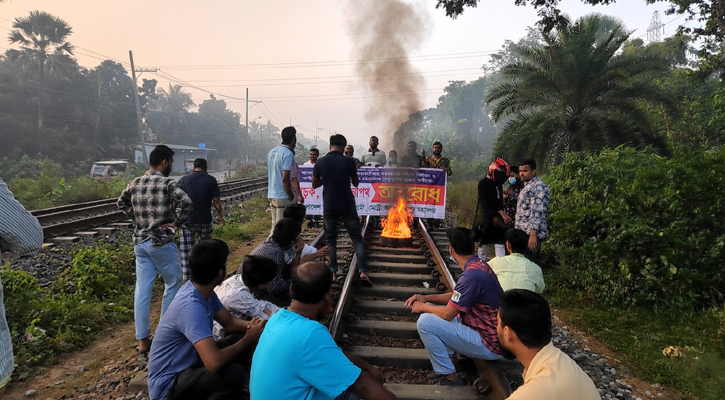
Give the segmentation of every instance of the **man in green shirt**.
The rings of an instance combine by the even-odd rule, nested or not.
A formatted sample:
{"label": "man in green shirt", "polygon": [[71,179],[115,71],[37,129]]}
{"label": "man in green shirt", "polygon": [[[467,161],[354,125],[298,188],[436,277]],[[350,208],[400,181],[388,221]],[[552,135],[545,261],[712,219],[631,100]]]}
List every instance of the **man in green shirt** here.
{"label": "man in green shirt", "polygon": [[512,289],[525,289],[539,293],[543,292],[545,285],[541,268],[523,255],[527,248],[529,237],[525,232],[519,229],[508,229],[505,234],[506,238],[506,248],[510,254],[503,257],[496,257],[488,261],[489,266],[495,272],[501,286],[504,291]]}

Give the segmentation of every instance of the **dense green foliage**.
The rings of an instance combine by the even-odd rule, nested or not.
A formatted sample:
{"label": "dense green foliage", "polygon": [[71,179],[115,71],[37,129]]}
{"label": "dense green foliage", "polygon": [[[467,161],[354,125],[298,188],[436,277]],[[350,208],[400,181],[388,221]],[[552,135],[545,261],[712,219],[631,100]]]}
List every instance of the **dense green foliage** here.
{"label": "dense green foliage", "polygon": [[5,158],[0,163],[0,170],[3,174],[3,179],[10,177],[6,182],[18,201],[28,209],[38,209],[114,197],[118,197],[128,183],[127,178],[117,177],[107,180],[82,176],[71,179],[66,179],[59,164],[48,159],[42,160],[35,160],[24,157],[19,164]]}
{"label": "dense green foliage", "polygon": [[650,151],[637,151],[625,148],[604,151],[598,156],[572,154],[546,178],[551,191],[550,218],[551,236],[545,250],[555,258],[554,264],[569,286],[590,294],[599,300],[611,304],[644,304],[687,310],[723,303],[725,288],[725,227],[718,222],[725,207],[722,190],[725,185],[725,147],[708,151],[694,151],[678,154],[670,158],[661,157]]}
{"label": "dense green foliage", "polygon": [[51,356],[88,343],[106,324],[127,321],[132,317],[133,291],[132,287],[134,266],[133,251],[130,245],[119,246],[101,245],[94,248],[79,248],[73,251],[73,264],[48,287],[41,287],[35,278],[24,272],[3,267],[0,271],[3,286],[8,323],[10,327],[17,365],[30,367]]}
{"label": "dense green foliage", "polygon": [[612,148],[622,144],[641,147],[653,145],[663,152],[666,146],[664,140],[656,133],[647,116],[643,103],[658,103],[669,107],[669,99],[654,85],[653,78],[663,74],[668,66],[667,59],[643,52],[619,52],[629,37],[621,21],[615,18],[591,13],[571,23],[562,24],[556,31],[543,33],[544,44],[523,46],[516,48],[522,59],[504,65],[500,72],[504,81],[488,93],[487,100],[494,104],[493,117],[497,122],[511,116],[496,142],[495,154],[504,154],[507,159],[520,160],[527,157],[536,157],[542,167],[557,163],[569,152],[595,153],[603,148]]}

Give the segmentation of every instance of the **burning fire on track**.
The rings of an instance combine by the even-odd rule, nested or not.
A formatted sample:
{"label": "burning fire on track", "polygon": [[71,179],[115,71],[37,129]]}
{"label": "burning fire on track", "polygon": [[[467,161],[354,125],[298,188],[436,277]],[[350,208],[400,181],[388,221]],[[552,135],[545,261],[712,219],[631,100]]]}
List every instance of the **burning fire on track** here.
{"label": "burning fire on track", "polygon": [[381,241],[383,245],[399,247],[400,246],[408,246],[412,244],[412,237],[410,227],[413,221],[413,214],[408,207],[402,195],[398,197],[397,203],[389,210],[387,217],[381,220],[383,231],[381,235]]}

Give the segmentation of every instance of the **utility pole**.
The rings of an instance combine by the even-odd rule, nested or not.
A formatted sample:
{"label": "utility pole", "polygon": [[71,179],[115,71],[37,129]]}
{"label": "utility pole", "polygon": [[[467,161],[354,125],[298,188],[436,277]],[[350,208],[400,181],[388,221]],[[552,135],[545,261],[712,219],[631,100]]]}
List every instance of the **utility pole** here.
{"label": "utility pole", "polygon": [[664,27],[665,25],[661,22],[660,17],[658,11],[654,11],[651,21],[646,31],[647,35],[647,39],[649,43],[657,42],[661,42],[661,34],[664,34]]}
{"label": "utility pole", "polygon": [[[251,132],[249,126],[249,120],[248,116],[249,108],[249,90],[250,89],[246,88],[245,105],[246,103],[245,110],[246,110],[245,115],[246,139],[245,165],[248,161],[250,152],[250,148],[249,144],[251,135]],[[262,101],[256,101],[252,100],[253,103],[262,103]],[[260,134],[260,147],[261,145],[261,132]]]}
{"label": "utility pole", "polygon": [[246,109],[245,117],[246,139],[245,164],[249,163],[248,162],[248,158],[250,149],[249,146],[249,139],[250,135],[249,124],[248,114],[249,106],[249,90],[250,89],[246,88],[245,103],[245,111]]}
{"label": "utility pole", "polygon": [[[145,140],[143,132],[142,121],[140,107],[136,74],[137,70],[135,69],[133,57],[131,49],[129,51],[129,55],[133,82],[133,86],[136,110],[138,127],[141,143],[141,149],[143,160],[145,166],[149,166],[148,158],[146,150]],[[156,72],[158,69],[141,69],[137,72]]]}

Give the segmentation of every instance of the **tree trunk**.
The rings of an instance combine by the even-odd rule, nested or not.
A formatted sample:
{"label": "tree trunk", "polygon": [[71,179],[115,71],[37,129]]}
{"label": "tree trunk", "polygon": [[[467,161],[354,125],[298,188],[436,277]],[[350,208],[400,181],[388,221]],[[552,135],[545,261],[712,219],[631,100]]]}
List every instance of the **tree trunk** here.
{"label": "tree trunk", "polygon": [[41,56],[39,63],[39,82],[38,105],[38,127],[43,129],[43,104],[44,72],[44,63],[45,59]]}

